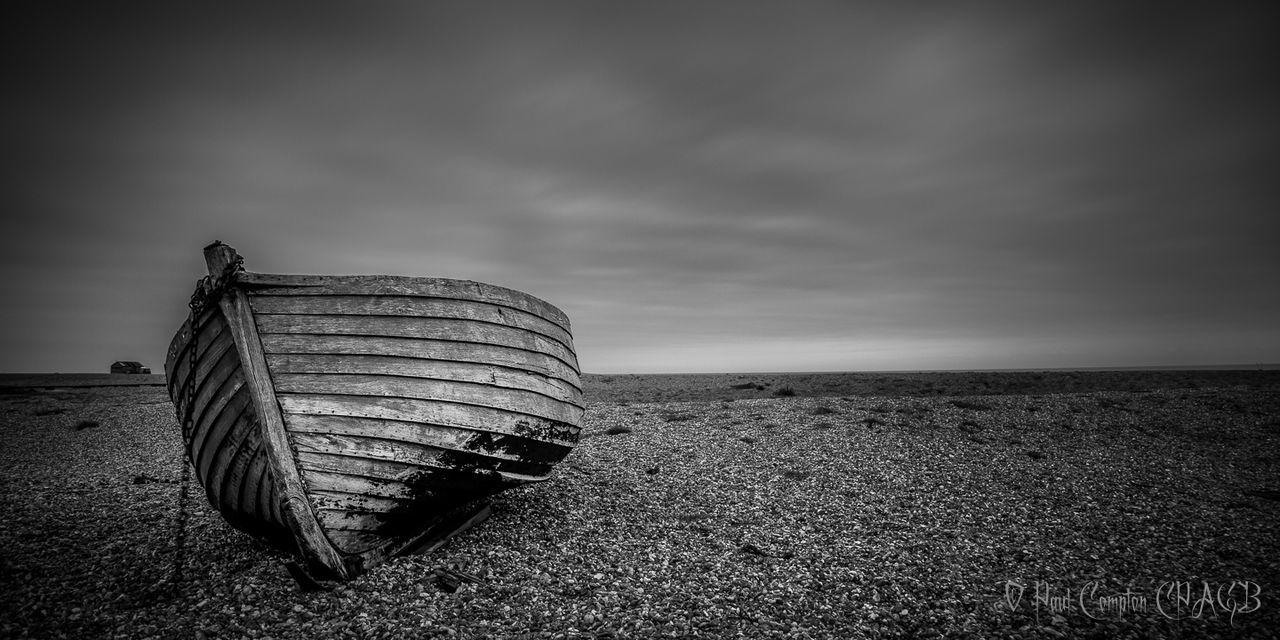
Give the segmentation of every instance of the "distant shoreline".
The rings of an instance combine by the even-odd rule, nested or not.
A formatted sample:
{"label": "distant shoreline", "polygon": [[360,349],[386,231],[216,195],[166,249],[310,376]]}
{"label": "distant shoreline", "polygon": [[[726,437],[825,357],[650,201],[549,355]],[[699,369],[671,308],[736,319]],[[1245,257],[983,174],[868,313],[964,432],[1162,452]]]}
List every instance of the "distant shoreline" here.
{"label": "distant shoreline", "polygon": [[43,388],[76,387],[151,386],[165,386],[165,374],[122,374],[100,373],[29,373],[9,374],[0,374],[0,388]]}
{"label": "distant shoreline", "polygon": [[662,373],[655,372],[645,373],[623,372],[612,373],[592,372],[584,372],[583,375],[612,376],[685,376],[726,375],[758,376],[769,375],[845,375],[852,374],[863,375],[920,374],[943,373],[951,374],[960,373],[1020,373],[1043,372],[1095,372],[1118,371],[1241,371],[1280,370],[1280,363],[1256,363],[1250,364],[1171,365],[1123,366],[1064,367],[1016,368],[938,369],[841,370],[789,371],[749,371]]}

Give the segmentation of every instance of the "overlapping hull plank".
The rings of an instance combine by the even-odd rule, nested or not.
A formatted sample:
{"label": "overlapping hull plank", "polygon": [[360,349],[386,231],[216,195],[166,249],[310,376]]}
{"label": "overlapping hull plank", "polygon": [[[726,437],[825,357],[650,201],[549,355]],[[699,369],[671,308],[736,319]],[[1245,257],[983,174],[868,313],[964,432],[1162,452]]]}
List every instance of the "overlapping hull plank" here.
{"label": "overlapping hull plank", "polygon": [[269,368],[276,376],[299,373],[317,373],[387,375],[466,382],[491,385],[502,388],[523,390],[543,395],[561,402],[573,404],[581,394],[581,390],[562,380],[531,372],[491,364],[381,355],[282,353],[267,353]]}
{"label": "overlapping hull plank", "polygon": [[279,403],[287,415],[331,416],[381,419],[472,430],[479,434],[506,435],[521,438],[531,447],[541,444],[564,444],[567,449],[576,443],[577,433],[576,425],[481,407],[394,397],[351,397],[296,393],[280,395]]}
{"label": "overlapping hull plank", "polygon": [[262,314],[256,316],[259,334],[324,335],[352,335],[437,340],[506,347],[535,354],[549,355],[572,368],[578,366],[572,352],[560,342],[526,330],[462,320],[368,316],[345,316]]}
{"label": "overlapping hull plank", "polygon": [[[262,477],[261,466],[262,454],[258,426],[232,336],[222,315],[214,310],[201,316],[198,335],[191,341],[191,322],[185,324],[172,344],[166,368],[170,388],[180,420],[184,421],[184,435],[188,455],[197,478],[205,488],[208,500],[234,526],[253,535],[271,540],[288,541],[290,537],[278,512],[266,497],[272,493],[270,479]],[[193,376],[190,359],[192,347],[198,353]],[[187,397],[193,386],[195,390],[188,420]],[[249,469],[252,461],[259,461],[259,468]]]}
{"label": "overlapping hull plank", "polygon": [[[238,257],[225,244],[206,248],[212,282],[205,290],[218,304],[198,310],[194,341],[189,320],[172,342],[166,370],[180,419],[186,417],[188,393],[196,390],[184,431],[188,453],[212,504],[237,527],[299,551],[313,572],[349,579],[393,554],[405,552],[424,541],[439,543],[484,498],[506,488],[544,480],[576,444],[583,411],[578,365],[567,318],[557,308],[523,293],[470,281],[386,276],[286,276],[237,271]],[[193,371],[189,361],[193,346],[198,354]]]}
{"label": "overlapping hull plank", "polygon": [[541,375],[580,391],[576,369],[551,356],[508,347],[461,342],[390,337],[350,336],[328,336],[322,341],[303,335],[279,334],[263,334],[260,339],[266,354],[305,354],[390,356],[489,365],[534,375]]}
{"label": "overlapping hull plank", "polygon": [[406,376],[350,374],[286,374],[276,373],[273,377],[276,382],[277,394],[323,394],[366,397],[390,397],[494,408],[514,414],[568,423],[576,423],[581,419],[582,409],[534,392],[488,384],[435,378],[421,378]]}
{"label": "overlapping hull plank", "polygon": [[472,321],[499,327],[515,327],[537,333],[560,342],[571,350],[571,337],[567,330],[555,323],[528,312],[485,302],[425,297],[368,295],[362,296],[269,295],[254,295],[250,302],[256,315],[272,314],[342,315],[448,319]]}

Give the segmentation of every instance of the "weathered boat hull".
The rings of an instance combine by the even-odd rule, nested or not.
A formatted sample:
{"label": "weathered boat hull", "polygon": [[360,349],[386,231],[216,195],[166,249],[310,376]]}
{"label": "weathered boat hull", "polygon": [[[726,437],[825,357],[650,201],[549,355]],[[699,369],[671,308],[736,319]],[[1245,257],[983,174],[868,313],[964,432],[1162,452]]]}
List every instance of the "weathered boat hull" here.
{"label": "weathered boat hull", "polygon": [[302,554],[312,572],[349,579],[389,557],[446,535],[461,514],[497,491],[545,479],[576,443],[583,410],[578,368],[567,318],[557,308],[524,293],[469,281],[383,276],[297,276],[254,274],[238,269],[238,256],[225,244],[206,247],[211,276],[192,300],[203,299],[171,343],[165,370],[192,466],[211,503],[235,528]]}

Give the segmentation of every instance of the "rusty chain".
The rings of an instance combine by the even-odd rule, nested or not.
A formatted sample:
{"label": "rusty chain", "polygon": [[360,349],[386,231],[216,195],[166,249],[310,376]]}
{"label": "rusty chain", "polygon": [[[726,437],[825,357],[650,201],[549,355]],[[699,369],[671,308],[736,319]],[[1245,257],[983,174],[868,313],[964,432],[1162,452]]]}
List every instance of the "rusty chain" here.
{"label": "rusty chain", "polygon": [[185,448],[179,460],[182,467],[174,547],[174,566],[170,583],[174,596],[178,595],[183,579],[185,559],[185,544],[191,470],[196,461],[191,456],[190,441],[194,434],[195,406],[198,383],[197,373],[199,350],[200,319],[209,306],[216,303],[241,270],[243,261],[238,255],[214,281],[208,275],[199,280],[189,302],[190,315],[189,319],[190,333],[188,344],[188,366],[185,400],[180,417]]}
{"label": "rusty chain", "polygon": [[227,288],[234,280],[239,272],[243,270],[243,259],[238,255],[235,260],[228,264],[217,278],[211,280],[210,275],[200,279],[189,301],[190,317],[189,321],[191,334],[189,341],[189,367],[187,378],[189,383],[187,387],[182,425],[184,437],[190,437],[194,427],[194,405],[197,383],[196,374],[198,359],[199,334],[201,330],[200,319],[210,305],[216,304]]}

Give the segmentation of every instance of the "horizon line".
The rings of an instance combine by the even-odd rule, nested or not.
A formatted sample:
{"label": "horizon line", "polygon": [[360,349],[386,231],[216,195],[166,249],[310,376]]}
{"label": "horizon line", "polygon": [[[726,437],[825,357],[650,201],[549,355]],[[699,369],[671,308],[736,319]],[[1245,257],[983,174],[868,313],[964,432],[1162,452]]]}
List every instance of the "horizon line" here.
{"label": "horizon line", "polygon": [[[1175,365],[1135,365],[1113,366],[1051,367],[966,368],[946,369],[886,369],[864,370],[853,369],[789,371],[713,371],[691,372],[580,372],[581,376],[619,376],[670,375],[806,375],[829,374],[895,374],[918,373],[976,373],[999,372],[1080,372],[1103,371],[1170,371],[1215,370],[1229,371],[1244,370],[1280,370],[1280,362],[1194,365],[1187,364]],[[75,372],[0,372],[0,376],[83,375],[154,375],[165,376],[163,372],[147,374],[115,374],[97,371]]]}
{"label": "horizon line", "polygon": [[622,375],[794,375],[837,374],[947,373],[1009,372],[1064,372],[1119,371],[1176,371],[1209,370],[1235,371],[1240,370],[1280,370],[1280,362],[1274,363],[1187,365],[1136,365],[1114,366],[978,368],[934,369],[886,369],[864,370],[851,369],[833,370],[783,371],[715,371],[693,372],[582,372],[581,375],[611,376]]}

